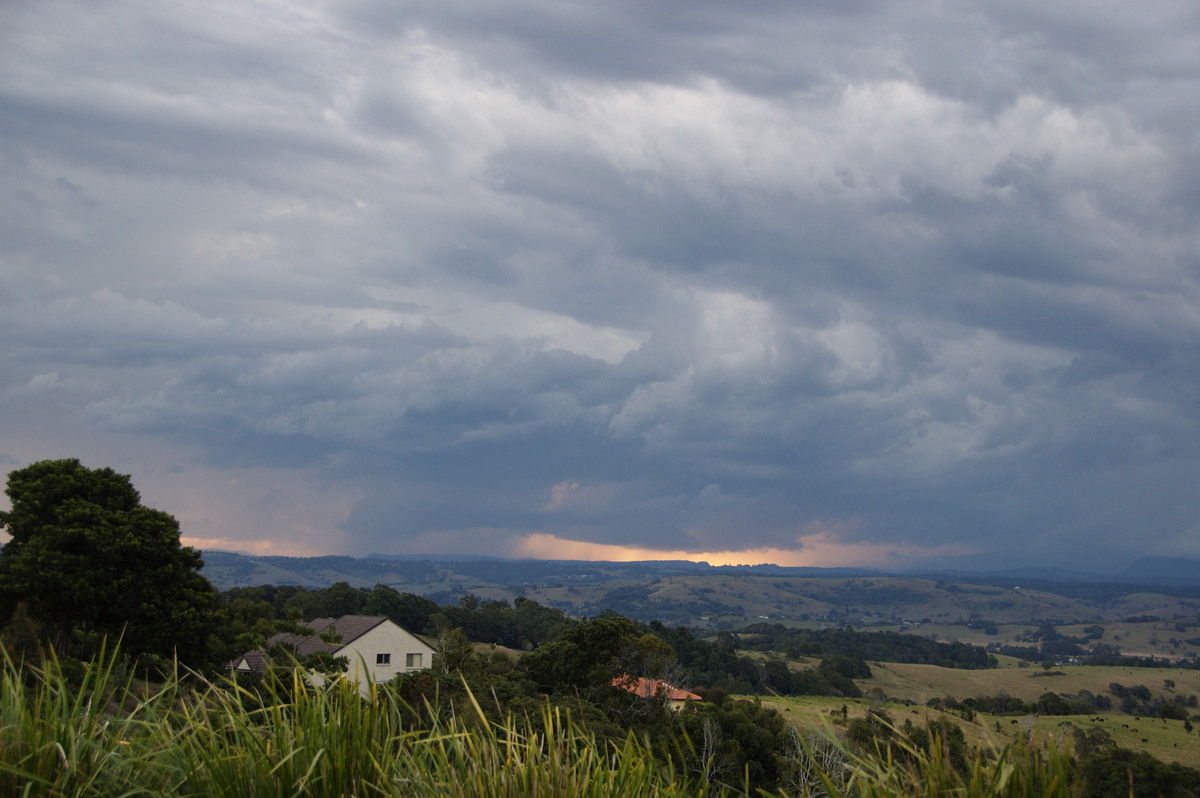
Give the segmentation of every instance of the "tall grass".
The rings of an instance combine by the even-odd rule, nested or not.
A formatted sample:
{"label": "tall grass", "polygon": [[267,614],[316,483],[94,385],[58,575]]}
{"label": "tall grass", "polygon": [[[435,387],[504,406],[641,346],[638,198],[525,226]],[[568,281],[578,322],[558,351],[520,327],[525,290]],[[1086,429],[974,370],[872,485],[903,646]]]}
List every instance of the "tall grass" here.
{"label": "tall grass", "polygon": [[231,681],[215,685],[176,673],[151,688],[122,673],[117,656],[108,652],[86,670],[81,684],[71,685],[56,660],[28,671],[5,661],[0,681],[0,795],[27,796],[269,796],[535,796],[700,796],[704,790],[681,781],[631,736],[620,745],[603,745],[549,705],[536,725],[511,717],[500,723],[489,722],[476,704],[474,715],[421,730],[403,729],[401,707],[384,695],[365,702],[355,687],[344,682],[315,692],[299,676],[252,692]]}
{"label": "tall grass", "polygon": [[72,687],[59,661],[51,656],[38,668],[21,669],[6,658],[0,678],[0,795],[110,795],[137,794],[128,787],[136,783],[152,790],[157,764],[142,757],[144,746],[133,743],[145,737],[147,715],[154,715],[153,701],[143,701],[131,675],[125,672],[116,653],[103,651],[95,663],[84,668],[78,684]]}
{"label": "tall grass", "polygon": [[1021,738],[996,752],[977,751],[967,772],[960,772],[951,766],[941,747],[941,739],[934,737],[929,751],[914,748],[901,741],[897,750],[885,752],[881,757],[854,757],[850,763],[848,781],[840,786],[824,781],[823,792],[830,796],[855,796],[859,798],[881,798],[885,796],[954,796],[964,798],[1003,798],[1009,796],[1038,796],[1042,798],[1076,798],[1084,794],[1084,787],[1073,761],[1051,743],[1044,749]]}
{"label": "tall grass", "polygon": [[[432,729],[405,729],[403,707],[385,694],[364,701],[355,687],[344,682],[316,692],[297,674],[251,691],[231,681],[214,684],[179,672],[149,686],[128,674],[116,652],[107,651],[83,672],[82,679],[68,679],[62,666],[52,658],[32,671],[4,661],[0,681],[0,796],[235,796],[239,798],[353,796],[454,796],[507,797],[696,796],[721,794],[721,789],[683,779],[632,736],[617,744],[603,744],[549,704],[538,718],[489,721],[477,703],[454,721],[435,721]],[[1052,746],[1045,749],[1022,740],[986,755],[978,752],[968,768],[954,769],[935,736],[927,750],[896,739],[874,756],[851,754],[829,730],[810,747],[811,761],[823,763],[796,790],[799,794],[870,798],[881,796],[1050,797],[1081,795],[1082,786],[1072,759]]]}

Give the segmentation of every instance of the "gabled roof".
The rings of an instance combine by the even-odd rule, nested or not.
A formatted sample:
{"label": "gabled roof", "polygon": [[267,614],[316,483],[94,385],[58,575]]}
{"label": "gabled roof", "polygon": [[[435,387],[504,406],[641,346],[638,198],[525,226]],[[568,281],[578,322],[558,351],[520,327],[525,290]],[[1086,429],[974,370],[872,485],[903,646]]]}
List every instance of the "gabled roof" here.
{"label": "gabled roof", "polygon": [[[315,632],[311,635],[300,635],[289,633],[279,633],[268,639],[266,649],[281,645],[291,648],[299,658],[322,652],[345,656],[341,652],[369,632],[383,624],[389,623],[409,635],[416,644],[432,654],[435,650],[427,641],[405,630],[385,616],[346,615],[339,618],[321,618],[304,624]],[[236,670],[264,671],[272,664],[271,659],[264,651],[254,650],[246,653],[229,662],[230,667]],[[321,634],[332,630],[340,639],[334,643],[328,643],[321,639]],[[354,656],[355,650],[345,653]]]}
{"label": "gabled roof", "polygon": [[230,667],[236,670],[248,670],[260,672],[265,670],[270,663],[270,659],[264,652],[257,650],[252,650],[238,657],[230,662]]}
{"label": "gabled roof", "polygon": [[649,698],[660,696],[672,701],[695,700],[701,700],[701,696],[674,686],[661,679],[653,679],[646,677],[636,677],[626,674],[614,678],[611,683],[613,687],[619,687],[643,698]]}
{"label": "gabled roof", "polygon": [[[339,618],[325,618],[317,619],[306,624],[314,633],[310,636],[302,636],[289,633],[279,633],[268,639],[268,647],[281,644],[293,647],[298,655],[304,656],[320,652],[335,653],[389,619],[385,616],[344,615]],[[335,643],[326,643],[320,635],[332,629],[342,639]]]}

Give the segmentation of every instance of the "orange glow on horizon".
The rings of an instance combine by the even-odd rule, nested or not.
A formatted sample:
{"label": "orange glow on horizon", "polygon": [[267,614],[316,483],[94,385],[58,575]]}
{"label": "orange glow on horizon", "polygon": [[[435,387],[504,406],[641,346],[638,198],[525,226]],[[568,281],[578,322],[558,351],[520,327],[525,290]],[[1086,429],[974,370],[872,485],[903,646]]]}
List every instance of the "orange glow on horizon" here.
{"label": "orange glow on horizon", "polygon": [[309,557],[325,556],[327,552],[319,551],[303,545],[291,542],[267,539],[249,540],[240,540],[225,538],[200,538],[183,536],[180,544],[202,550],[210,550],[217,549],[245,553],[262,556],[276,556]]}
{"label": "orange glow on horizon", "polygon": [[537,559],[588,560],[620,562],[652,560],[674,560],[705,561],[712,565],[747,565],[772,564],[788,567],[876,567],[893,566],[921,557],[969,554],[979,552],[977,548],[957,543],[926,547],[906,544],[876,542],[842,543],[828,533],[811,534],[797,538],[798,548],[759,547],[739,550],[705,551],[668,550],[595,543],[566,539],[545,533],[532,533],[518,540],[516,556]]}
{"label": "orange glow on horizon", "polygon": [[[785,567],[867,567],[888,568],[903,567],[921,558],[979,553],[983,549],[963,543],[922,546],[907,543],[875,542],[843,543],[832,532],[822,530],[799,536],[795,548],[766,547],[704,551],[654,548],[597,543],[559,537],[548,533],[523,533],[513,530],[493,531],[491,538],[474,529],[471,542],[460,540],[457,547],[444,545],[455,536],[449,532],[426,536],[417,549],[435,555],[450,549],[470,549],[481,556],[536,559],[622,562],[663,560],[702,561],[714,566],[774,564]],[[316,557],[331,554],[303,544],[287,540],[183,537],[181,543],[200,549],[218,549],[262,556]]]}

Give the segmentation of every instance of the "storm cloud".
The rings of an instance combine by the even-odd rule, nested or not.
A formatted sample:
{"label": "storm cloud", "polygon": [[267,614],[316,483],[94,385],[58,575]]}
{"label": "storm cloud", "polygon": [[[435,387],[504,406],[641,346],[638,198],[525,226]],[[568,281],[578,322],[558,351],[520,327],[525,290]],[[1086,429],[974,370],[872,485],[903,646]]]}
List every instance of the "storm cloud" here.
{"label": "storm cloud", "polygon": [[10,469],[44,457],[70,457],[132,473],[148,502],[176,514],[196,545],[279,553],[454,553],[570,557],[707,557],[713,561],[875,565],[1040,563],[1106,569],[1143,554],[1200,556],[1200,143],[1200,13],[1184,3],[955,2],[913,7],[891,3],[406,2],[81,3],[50,0],[0,9],[0,456]]}

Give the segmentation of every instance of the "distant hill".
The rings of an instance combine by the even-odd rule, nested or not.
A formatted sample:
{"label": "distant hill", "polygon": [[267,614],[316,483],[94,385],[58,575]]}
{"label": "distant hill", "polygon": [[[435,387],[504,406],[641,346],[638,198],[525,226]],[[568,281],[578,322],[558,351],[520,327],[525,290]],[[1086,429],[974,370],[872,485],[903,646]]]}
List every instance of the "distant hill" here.
{"label": "distant hill", "polygon": [[718,628],[734,627],[748,619],[837,625],[901,627],[921,623],[964,623],[980,617],[998,623],[1091,623],[1147,614],[1170,618],[1200,615],[1200,585],[1183,582],[1153,586],[1100,577],[1089,583],[1085,575],[1042,569],[996,574],[890,574],[860,569],[789,568],[770,565],[719,566],[681,561],[616,562],[384,557],[264,557],[221,551],[204,552],[204,573],[219,589],[270,584],[324,588],[338,581],[365,588],[381,584],[450,604],[471,593],[483,599],[510,601],[521,595],[576,616],[593,616],[609,608],[638,620]]}
{"label": "distant hill", "polygon": [[1131,563],[1119,573],[1122,580],[1155,584],[1182,585],[1200,585],[1200,561],[1182,558],[1145,557]]}
{"label": "distant hill", "polygon": [[925,569],[909,572],[908,575],[942,579],[957,579],[976,580],[985,579],[992,583],[1010,582],[1016,586],[1024,582],[1093,583],[1117,581],[1114,577],[1084,572],[1078,572],[1052,567],[1018,567],[994,570],[963,570],[947,569],[931,570]]}

